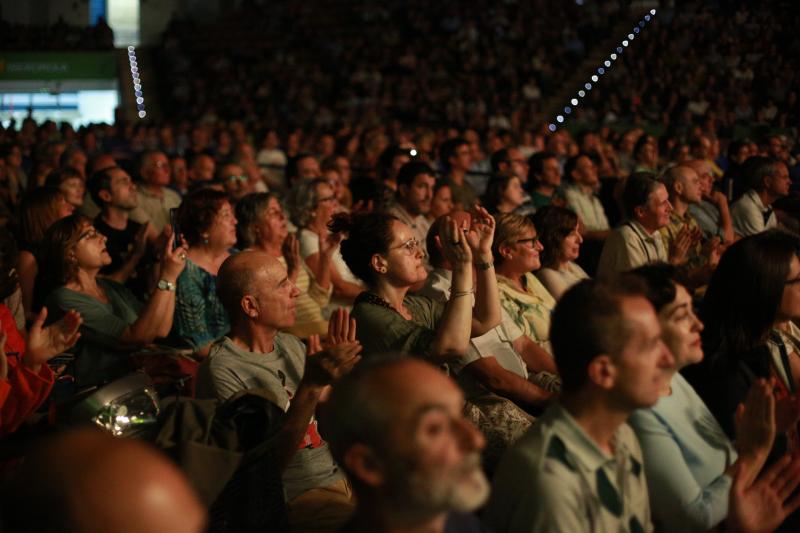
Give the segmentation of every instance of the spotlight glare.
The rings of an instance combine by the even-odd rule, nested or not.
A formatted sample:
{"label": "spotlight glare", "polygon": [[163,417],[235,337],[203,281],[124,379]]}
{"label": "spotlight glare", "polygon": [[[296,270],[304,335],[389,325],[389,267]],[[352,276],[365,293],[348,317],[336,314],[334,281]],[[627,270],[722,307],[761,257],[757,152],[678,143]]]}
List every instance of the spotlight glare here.
{"label": "spotlight glare", "polygon": [[597,71],[599,75],[603,75],[605,73],[605,69],[603,67],[599,67]]}
{"label": "spotlight glare", "polygon": [[556,118],[556,121],[559,123],[563,123],[564,121],[564,117],[562,115],[558,115]]}
{"label": "spotlight glare", "polygon": [[146,111],[142,110],[141,109],[138,113],[138,116],[141,118],[145,118],[146,116]]}
{"label": "spotlight glare", "polygon": [[591,90],[592,86],[592,84],[587,82],[584,86],[587,90]]}
{"label": "spotlight glare", "polygon": [[616,49],[617,53],[621,54],[623,52],[623,48],[621,47],[617,47]]}
{"label": "spotlight glare", "polygon": [[591,79],[593,82],[597,82],[599,78],[598,77],[597,75],[593,75],[592,74]]}
{"label": "spotlight glare", "polygon": [[650,12],[651,15],[655,15],[656,13],[656,9],[651,9]]}
{"label": "spotlight glare", "polygon": [[571,98],[571,103],[573,106],[577,106],[579,102],[578,99],[574,98],[572,100]]}
{"label": "spotlight glare", "polygon": [[622,43],[623,47],[627,47],[629,43],[628,40],[623,40]]}
{"label": "spotlight glare", "polygon": [[548,127],[549,131],[554,132],[555,132],[557,128],[556,125],[551,123]]}
{"label": "spotlight glare", "polygon": [[632,34],[628,34],[628,38],[629,40],[633,40],[635,36],[631,33]]}
{"label": "spotlight glare", "polygon": [[143,104],[144,100],[142,97],[137,97],[136,100],[137,104]]}
{"label": "spotlight glare", "polygon": [[128,48],[127,48],[129,52],[133,52],[135,49],[135,47],[133,46],[128,46]]}
{"label": "spotlight glare", "polygon": [[607,61],[604,61],[604,65],[608,68],[611,67],[611,62],[609,60],[605,60]]}
{"label": "spotlight glare", "polygon": [[617,59],[617,54],[615,53],[613,53],[610,55],[610,59],[613,61]]}
{"label": "spotlight glare", "polygon": [[586,92],[583,90],[579,90],[578,92],[578,96],[582,98],[586,96]]}
{"label": "spotlight glare", "polygon": [[640,29],[637,25],[637,27],[634,27],[633,31],[635,34],[639,34],[640,33]]}
{"label": "spotlight glare", "polygon": [[566,114],[570,114],[572,110],[571,107],[568,106],[564,108],[564,113]]}
{"label": "spotlight glare", "polygon": [[645,15],[644,19],[645,21],[649,21],[651,20],[651,16],[652,15],[649,14]]}

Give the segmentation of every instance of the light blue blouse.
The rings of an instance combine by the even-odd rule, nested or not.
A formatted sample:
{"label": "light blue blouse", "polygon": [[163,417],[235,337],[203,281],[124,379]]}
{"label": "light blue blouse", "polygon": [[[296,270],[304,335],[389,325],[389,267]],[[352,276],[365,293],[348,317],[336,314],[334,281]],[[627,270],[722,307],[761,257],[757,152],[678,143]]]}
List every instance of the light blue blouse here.
{"label": "light blue blouse", "polygon": [[642,448],[654,522],[663,531],[706,531],[716,526],[727,517],[729,492],[733,481],[724,472],[737,457],[734,447],[700,397],[679,373],[672,378],[672,395],[661,398],[653,408],[636,410],[628,422],[634,428]]}

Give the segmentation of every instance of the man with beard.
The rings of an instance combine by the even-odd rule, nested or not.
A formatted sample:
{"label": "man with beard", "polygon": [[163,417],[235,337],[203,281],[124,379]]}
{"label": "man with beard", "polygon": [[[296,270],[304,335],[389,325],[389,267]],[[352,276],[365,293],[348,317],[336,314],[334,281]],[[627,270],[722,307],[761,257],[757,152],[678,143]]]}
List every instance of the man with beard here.
{"label": "man with beard", "polygon": [[397,184],[396,203],[387,211],[409,226],[418,242],[425,243],[430,225],[426,217],[430,210],[435,182],[434,172],[427,163],[416,161],[411,161],[403,165],[398,172],[396,180]]}
{"label": "man with beard", "polygon": [[480,453],[484,445],[483,435],[462,416],[464,399],[460,390],[452,380],[431,365],[418,359],[387,356],[364,362],[335,386],[322,420],[322,429],[338,462],[347,472],[357,497],[356,514],[341,531],[356,532],[482,532],[480,524],[470,513],[480,507],[488,497],[489,486],[480,466]]}
{"label": "man with beard", "polygon": [[567,291],[556,307],[552,318],[551,339],[556,363],[562,379],[562,395],[506,453],[494,477],[492,498],[485,514],[486,523],[495,530],[511,533],[557,531],[652,531],[647,486],[639,443],[626,421],[635,409],[655,404],[670,375],[675,360],[662,340],[659,322],[652,305],[633,287],[614,287],[585,280]]}
{"label": "man with beard", "polygon": [[113,166],[94,173],[88,183],[89,192],[95,204],[101,208],[101,213],[94,219],[94,225],[98,232],[107,238],[106,246],[112,262],[101,270],[102,274],[120,283],[127,283],[130,279],[129,288],[142,289],[146,288],[144,284],[137,284],[134,280],[140,276],[139,266],[146,249],[147,241],[156,239],[156,232],[148,223],[140,224],[130,219],[130,214],[138,205],[138,200],[136,187],[127,173],[119,167]]}

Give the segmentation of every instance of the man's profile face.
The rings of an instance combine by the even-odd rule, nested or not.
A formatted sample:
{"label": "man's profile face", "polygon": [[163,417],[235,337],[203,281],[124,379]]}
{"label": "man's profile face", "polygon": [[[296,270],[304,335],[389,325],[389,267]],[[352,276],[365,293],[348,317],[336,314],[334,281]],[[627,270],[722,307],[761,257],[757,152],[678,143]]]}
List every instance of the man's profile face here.
{"label": "man's profile face", "polygon": [[791,184],[791,180],[789,174],[788,169],[784,163],[778,163],[775,170],[771,175],[766,178],[766,182],[767,188],[771,194],[777,197],[783,197],[788,195]]}
{"label": "man's profile face", "polygon": [[431,208],[431,203],[433,196],[433,190],[435,183],[435,178],[428,174],[420,174],[415,177],[410,185],[400,188],[403,195],[407,206],[412,214],[427,214]]}
{"label": "man's profile face", "polygon": [[278,329],[290,327],[295,323],[295,315],[296,299],[300,292],[288,277],[286,269],[282,264],[275,260],[270,262],[259,270],[252,285],[251,292],[258,304],[258,312],[257,321],[265,326]]}
{"label": "man's profile face", "polygon": [[646,227],[659,229],[668,225],[672,208],[666,189],[663,185],[659,184],[651,193],[648,198],[648,202],[641,211],[640,222]]}
{"label": "man's profile face", "polygon": [[397,368],[392,378],[397,385],[386,387],[384,400],[393,406],[388,451],[383,456],[386,469],[386,497],[412,510],[429,513],[453,511],[470,512],[481,506],[489,496],[489,486],[480,465],[480,454],[485,442],[482,435],[462,414],[463,396],[460,390],[449,378],[433,367],[419,362],[411,361]]}
{"label": "man's profile face", "polygon": [[651,406],[657,402],[662,391],[671,377],[675,363],[674,358],[662,340],[661,329],[657,316],[651,304],[643,297],[627,297],[620,303],[627,336],[619,354],[611,358],[616,371],[615,382],[611,392],[621,405],[631,410]]}
{"label": "man's profile face", "polygon": [[561,171],[557,158],[547,158],[542,163],[542,174],[538,177],[542,184],[549,186],[556,187],[560,186],[561,182]]}

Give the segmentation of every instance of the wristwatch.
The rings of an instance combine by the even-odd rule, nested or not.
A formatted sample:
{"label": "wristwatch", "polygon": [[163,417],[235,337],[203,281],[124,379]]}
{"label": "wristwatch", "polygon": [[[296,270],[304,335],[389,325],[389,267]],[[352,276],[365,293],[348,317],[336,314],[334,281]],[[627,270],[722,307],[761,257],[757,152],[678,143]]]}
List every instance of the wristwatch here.
{"label": "wristwatch", "polygon": [[170,291],[175,291],[176,287],[175,283],[173,283],[164,279],[160,279],[155,287],[159,290]]}

